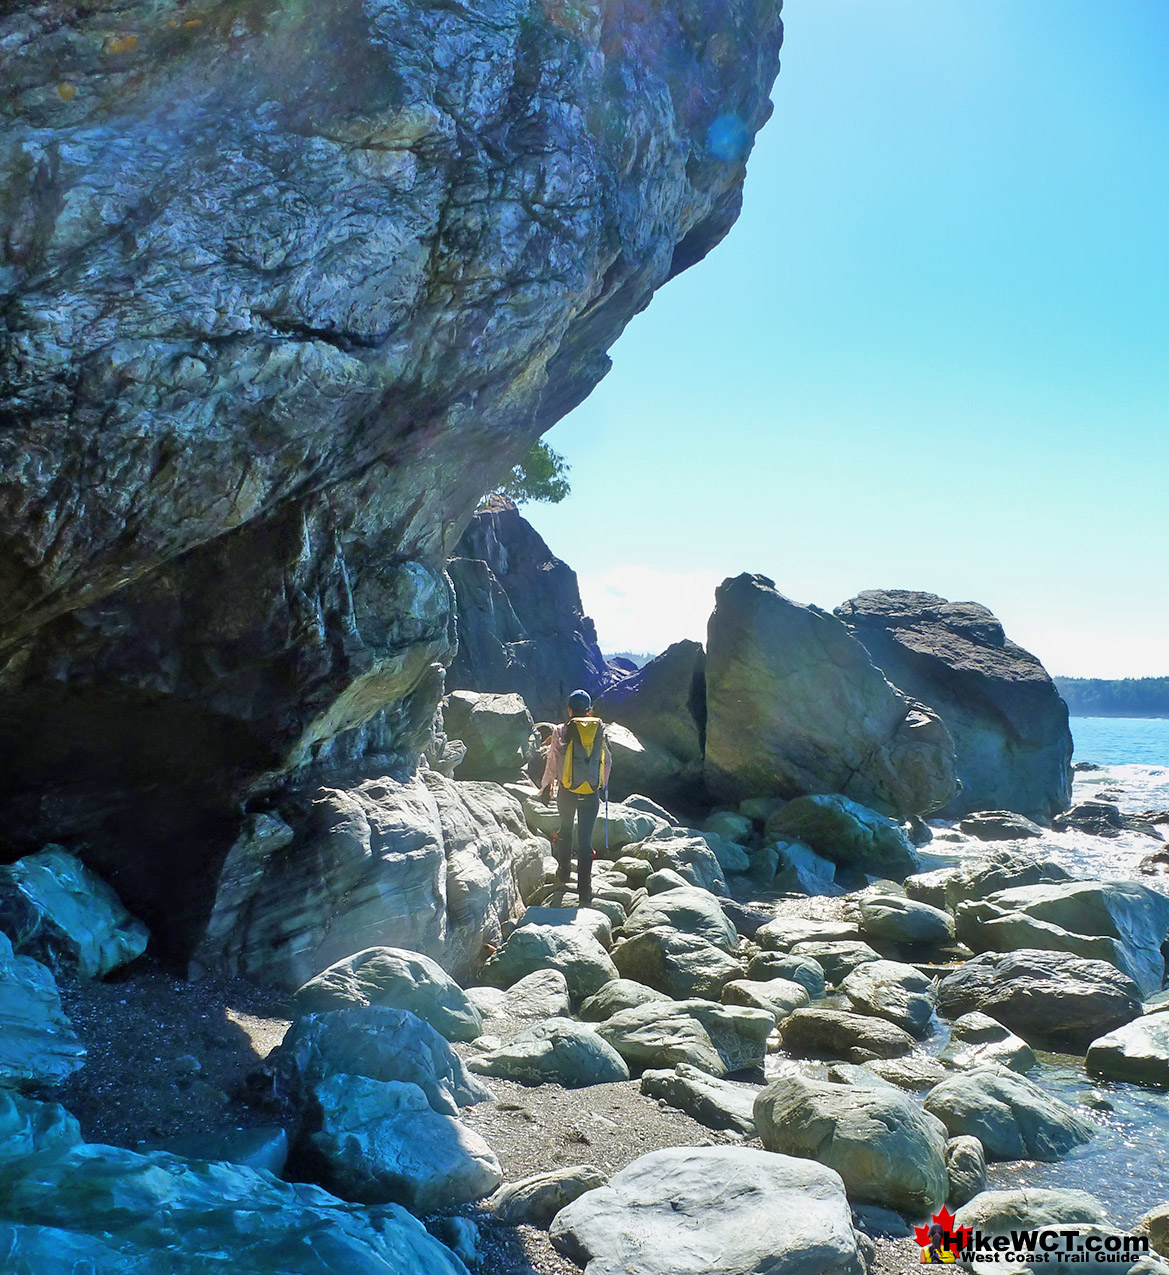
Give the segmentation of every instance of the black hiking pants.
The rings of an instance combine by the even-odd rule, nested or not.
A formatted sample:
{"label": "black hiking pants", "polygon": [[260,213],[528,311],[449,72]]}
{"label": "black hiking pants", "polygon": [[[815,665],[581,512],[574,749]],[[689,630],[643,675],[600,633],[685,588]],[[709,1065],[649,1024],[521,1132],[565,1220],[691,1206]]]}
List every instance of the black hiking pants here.
{"label": "black hiking pants", "polygon": [[567,881],[570,871],[574,848],[574,823],[575,827],[575,849],[577,869],[577,892],[582,904],[591,901],[592,835],[601,802],[598,793],[584,794],[572,793],[562,785],[558,788],[557,805],[560,816],[560,825],[555,850],[560,875]]}

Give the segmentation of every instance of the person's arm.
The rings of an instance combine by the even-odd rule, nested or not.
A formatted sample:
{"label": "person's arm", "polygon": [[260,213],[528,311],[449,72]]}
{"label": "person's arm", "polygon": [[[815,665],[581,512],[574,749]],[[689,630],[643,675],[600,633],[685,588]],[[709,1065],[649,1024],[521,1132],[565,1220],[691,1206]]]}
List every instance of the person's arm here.
{"label": "person's arm", "polygon": [[558,725],[554,729],[550,738],[548,751],[544,773],[541,785],[541,791],[547,791],[550,797],[555,795],[554,790],[561,769],[563,758],[563,741],[564,725]]}

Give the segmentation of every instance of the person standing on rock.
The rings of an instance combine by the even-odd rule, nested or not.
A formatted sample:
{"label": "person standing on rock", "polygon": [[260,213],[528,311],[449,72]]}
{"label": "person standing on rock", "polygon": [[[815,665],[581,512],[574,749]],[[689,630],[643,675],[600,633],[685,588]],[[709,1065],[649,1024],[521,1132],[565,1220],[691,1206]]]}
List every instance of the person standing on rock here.
{"label": "person standing on rock", "polygon": [[542,784],[541,798],[548,802],[555,792],[561,826],[554,846],[558,866],[557,880],[564,884],[568,882],[573,851],[574,825],[577,872],[577,894],[581,906],[591,905],[592,835],[601,800],[606,799],[612,760],[602,721],[592,713],[592,699],[585,690],[576,690],[568,698],[568,721],[555,727],[551,737]]}

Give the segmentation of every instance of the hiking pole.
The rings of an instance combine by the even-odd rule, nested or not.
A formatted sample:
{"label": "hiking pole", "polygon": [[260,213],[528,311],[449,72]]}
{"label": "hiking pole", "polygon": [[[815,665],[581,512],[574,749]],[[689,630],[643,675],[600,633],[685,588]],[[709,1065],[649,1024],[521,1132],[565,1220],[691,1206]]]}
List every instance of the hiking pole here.
{"label": "hiking pole", "polygon": [[606,859],[608,858],[609,848],[609,805],[608,786],[606,785],[604,842],[606,855]]}

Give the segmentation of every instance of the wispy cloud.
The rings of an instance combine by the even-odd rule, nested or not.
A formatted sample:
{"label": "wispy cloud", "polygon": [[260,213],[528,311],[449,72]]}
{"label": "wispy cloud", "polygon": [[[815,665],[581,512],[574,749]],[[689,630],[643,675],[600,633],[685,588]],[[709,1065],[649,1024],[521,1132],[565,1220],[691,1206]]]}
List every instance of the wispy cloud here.
{"label": "wispy cloud", "polygon": [[618,565],[601,572],[581,571],[578,576],[584,609],[595,621],[601,646],[608,651],[625,650],[659,652],[674,642],[687,638],[705,642],[707,621],[714,605],[714,590],[724,577],[716,571],[670,571],[635,565]]}

